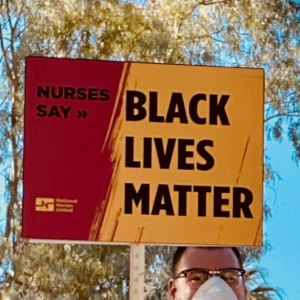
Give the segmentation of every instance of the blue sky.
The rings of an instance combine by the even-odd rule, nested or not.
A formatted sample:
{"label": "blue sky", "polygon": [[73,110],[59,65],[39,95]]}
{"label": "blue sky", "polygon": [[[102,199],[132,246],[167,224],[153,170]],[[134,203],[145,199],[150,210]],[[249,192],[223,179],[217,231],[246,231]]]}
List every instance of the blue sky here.
{"label": "blue sky", "polygon": [[273,286],[282,288],[284,292],[283,299],[288,299],[295,300],[300,299],[299,292],[300,251],[298,247],[300,240],[300,184],[300,169],[292,159],[292,148],[286,137],[281,143],[270,141],[266,141],[265,147],[267,156],[269,157],[273,170],[277,172],[281,179],[276,180],[274,183],[270,183],[265,186],[265,199],[271,208],[273,216],[265,223],[264,230],[270,240],[272,248],[260,261],[259,266],[266,269],[268,273],[268,282]]}
{"label": "blue sky", "polygon": [[6,208],[4,204],[4,191],[5,193],[4,186],[4,177],[0,175],[0,236],[3,231],[4,220],[5,214],[5,208]]}

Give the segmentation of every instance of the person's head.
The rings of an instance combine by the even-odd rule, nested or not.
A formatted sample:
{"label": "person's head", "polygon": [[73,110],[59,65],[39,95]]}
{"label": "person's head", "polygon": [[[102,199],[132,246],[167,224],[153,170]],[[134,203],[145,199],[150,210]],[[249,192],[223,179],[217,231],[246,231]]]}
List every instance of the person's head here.
{"label": "person's head", "polygon": [[[187,271],[193,269],[204,269],[212,271],[219,271],[223,269],[243,269],[242,260],[238,249],[234,247],[178,247],[174,255],[172,270],[173,273],[172,277],[169,281],[169,291],[172,299],[177,300],[183,300],[181,299],[191,300],[194,295],[201,284],[199,279],[191,281],[194,275],[200,278],[199,273],[200,270]],[[234,284],[229,284],[239,300],[245,300],[249,299],[249,293],[245,285],[243,277],[243,271],[236,270],[236,274],[237,276]],[[222,271],[221,278],[224,272],[223,280],[227,275],[226,271]],[[205,278],[205,270],[204,275],[201,279]]]}

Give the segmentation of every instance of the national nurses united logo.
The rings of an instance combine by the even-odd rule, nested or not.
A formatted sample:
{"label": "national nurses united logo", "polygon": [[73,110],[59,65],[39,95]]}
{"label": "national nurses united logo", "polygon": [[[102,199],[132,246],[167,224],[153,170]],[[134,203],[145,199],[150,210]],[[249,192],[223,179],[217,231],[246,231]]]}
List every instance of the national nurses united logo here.
{"label": "national nurses united logo", "polygon": [[35,211],[42,212],[52,212],[69,213],[73,213],[74,211],[74,206],[78,203],[78,199],[70,199],[50,198],[45,198],[39,197],[35,199]]}
{"label": "national nurses united logo", "polygon": [[49,212],[54,212],[55,208],[55,199],[53,198],[36,198],[35,201],[35,209],[36,211]]}

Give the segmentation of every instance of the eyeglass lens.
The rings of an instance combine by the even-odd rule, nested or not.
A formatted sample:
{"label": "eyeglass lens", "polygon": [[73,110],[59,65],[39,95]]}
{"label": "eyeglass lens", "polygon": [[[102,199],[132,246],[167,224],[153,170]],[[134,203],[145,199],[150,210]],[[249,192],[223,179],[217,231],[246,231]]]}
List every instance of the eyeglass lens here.
{"label": "eyeglass lens", "polygon": [[[187,280],[190,287],[197,289],[211,277],[211,276],[208,271],[200,269],[195,269],[197,270],[191,270],[191,271],[187,273]],[[225,270],[221,270],[218,276],[224,280],[231,288],[237,288],[241,283],[242,279],[238,270],[230,269],[223,269]]]}

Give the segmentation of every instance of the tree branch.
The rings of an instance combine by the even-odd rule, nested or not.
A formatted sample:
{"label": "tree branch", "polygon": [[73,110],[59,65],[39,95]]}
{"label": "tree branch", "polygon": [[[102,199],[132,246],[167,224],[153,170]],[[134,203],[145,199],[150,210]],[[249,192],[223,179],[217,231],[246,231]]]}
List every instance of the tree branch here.
{"label": "tree branch", "polygon": [[287,118],[294,117],[298,117],[299,119],[300,115],[300,111],[298,109],[297,111],[286,113],[280,113],[276,115],[269,117],[264,120],[265,123],[271,120],[272,119],[282,117],[289,117]]}
{"label": "tree branch", "polygon": [[198,4],[201,5],[209,5],[222,4],[226,4],[227,2],[227,0],[222,0],[224,1],[220,0],[219,1],[207,0],[203,0],[203,1]]}

